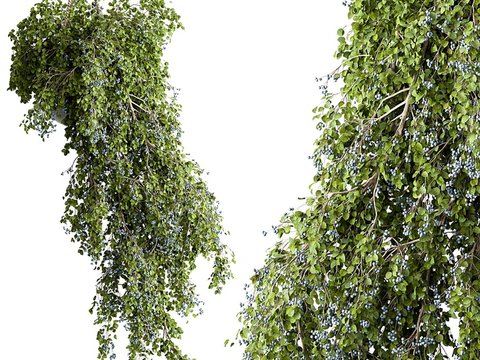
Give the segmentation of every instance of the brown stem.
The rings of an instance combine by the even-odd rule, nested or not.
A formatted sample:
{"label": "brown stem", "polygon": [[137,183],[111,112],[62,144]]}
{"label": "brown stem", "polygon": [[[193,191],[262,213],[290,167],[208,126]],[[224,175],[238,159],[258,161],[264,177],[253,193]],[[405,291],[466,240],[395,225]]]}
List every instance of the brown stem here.
{"label": "brown stem", "polygon": [[[406,119],[407,114],[408,112],[409,104],[409,100],[411,97],[411,91],[409,91],[407,97],[405,101],[404,109],[401,115],[401,120],[396,132],[396,135],[400,135],[402,134]],[[415,80],[416,76],[414,79]]]}
{"label": "brown stem", "polygon": [[305,345],[304,342],[304,337],[303,330],[300,324],[300,321],[297,322],[298,331],[302,345],[302,352],[305,353],[306,351]]}
{"label": "brown stem", "polygon": [[68,22],[68,14],[70,11],[71,7],[76,0],[69,0],[65,13],[64,18],[62,22],[62,28],[66,27],[66,26]]}
{"label": "brown stem", "polygon": [[[396,135],[402,135],[407,115],[409,108],[409,99],[411,98],[412,88],[412,87],[416,80],[418,76],[418,74],[416,74],[413,78],[411,86],[406,99],[404,109],[401,115],[401,120],[396,132]],[[419,61],[419,65],[421,63],[425,55],[426,50],[429,42],[428,38],[422,46],[421,57]]]}

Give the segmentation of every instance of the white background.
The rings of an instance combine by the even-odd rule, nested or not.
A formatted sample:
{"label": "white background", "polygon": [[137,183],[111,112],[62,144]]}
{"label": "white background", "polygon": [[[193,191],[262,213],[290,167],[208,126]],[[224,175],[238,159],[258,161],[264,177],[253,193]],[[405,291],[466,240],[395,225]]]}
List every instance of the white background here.
{"label": "white background", "polygon": [[[321,94],[315,79],[335,69],[340,64],[332,57],[336,48],[337,30],[348,23],[347,10],[339,0],[241,0],[176,0],[171,4],[181,16],[186,30],[177,31],[165,53],[172,76],[171,83],[181,89],[179,99],[183,107],[181,119],[184,132],[182,139],[186,150],[210,175],[204,177],[220,202],[225,228],[232,234],[222,239],[236,252],[235,278],[226,285],[221,296],[206,288],[209,269],[202,261],[194,275],[198,290],[205,302],[204,315],[190,320],[180,345],[188,355],[199,360],[241,359],[242,349],[236,342],[232,348],[222,346],[226,339],[234,340],[240,325],[236,318],[240,302],[245,302],[243,286],[253,274],[253,268],[262,267],[265,251],[278,240],[272,232],[263,238],[262,231],[274,226],[287,210],[300,204],[296,199],[307,195],[315,170],[308,156],[312,154],[317,133],[311,110],[320,102]],[[26,135],[19,125],[28,106],[21,104],[13,92],[7,92],[11,51],[11,45],[7,35],[28,13],[35,0],[3,2],[0,26],[0,79],[3,138],[0,142],[1,236],[0,346],[2,358],[21,360],[35,358],[54,360],[77,360],[95,359],[97,355],[96,329],[93,323],[94,317],[88,313],[94,294],[96,277],[88,258],[77,253],[77,247],[63,231],[60,221],[64,207],[62,198],[69,178],[59,174],[70,166],[74,156],[63,157],[64,134],[61,128],[43,144],[35,132]],[[117,359],[127,359],[122,339],[117,345]]]}

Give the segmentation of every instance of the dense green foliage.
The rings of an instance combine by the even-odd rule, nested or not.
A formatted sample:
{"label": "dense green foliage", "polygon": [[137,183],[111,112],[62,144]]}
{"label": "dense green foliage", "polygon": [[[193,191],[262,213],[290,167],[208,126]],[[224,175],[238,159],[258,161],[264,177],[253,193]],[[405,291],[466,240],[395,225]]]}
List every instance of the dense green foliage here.
{"label": "dense green foliage", "polygon": [[23,123],[25,130],[37,129],[43,139],[56,127],[52,119],[62,112],[68,114],[63,120],[67,140],[63,151],[66,155],[73,150],[78,156],[68,172],[71,177],[64,199],[66,207],[62,221],[67,232],[73,234],[72,241],[78,242],[80,254],[87,253],[101,274],[91,311],[96,313],[98,323],[99,359],[114,358],[113,343],[118,325],[123,323],[129,334],[129,359],[135,359],[163,353],[168,359],[187,359],[172,340],[180,338],[181,330],[171,315],[173,310],[185,316],[195,311],[199,303],[190,276],[198,256],[215,259],[209,285],[217,292],[230,276],[231,254],[219,240],[223,230],[215,198],[200,178],[201,170],[198,165],[185,157],[180,141],[179,106],[176,102],[174,90],[168,83],[168,64],[162,61],[162,51],[174,30],[180,27],[179,16],[161,0],[141,0],[139,5],[130,5],[128,0],[112,0],[105,14],[97,1],[71,0],[67,3],[44,0],[32,8],[30,16],[19,23],[18,28],[10,33],[13,44],[10,89],[16,91],[23,103],[34,101]]}
{"label": "dense green foliage", "polygon": [[[239,316],[245,325],[240,332],[247,359],[444,359],[444,346],[453,346],[455,359],[480,359],[480,230],[479,226],[480,164],[480,111],[478,102],[480,70],[480,0],[419,1],[413,0],[356,0],[350,5],[351,31],[340,30],[337,57],[342,60],[342,68],[326,77],[344,81],[340,99],[334,97],[323,84],[325,103],[314,110],[320,131],[314,158],[318,171],[305,210],[286,213],[277,229],[281,239],[271,250],[264,266],[252,276],[253,292],[247,292],[248,301]],[[457,316],[460,321],[458,342],[452,338],[447,321]]]}

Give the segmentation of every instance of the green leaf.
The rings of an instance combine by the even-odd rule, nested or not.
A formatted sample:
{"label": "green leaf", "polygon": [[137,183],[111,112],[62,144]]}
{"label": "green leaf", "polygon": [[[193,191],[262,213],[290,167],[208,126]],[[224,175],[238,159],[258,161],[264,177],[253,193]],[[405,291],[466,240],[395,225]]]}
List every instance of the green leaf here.
{"label": "green leaf", "polygon": [[289,317],[293,317],[295,312],[295,308],[293,307],[288,307],[286,311],[286,315]]}

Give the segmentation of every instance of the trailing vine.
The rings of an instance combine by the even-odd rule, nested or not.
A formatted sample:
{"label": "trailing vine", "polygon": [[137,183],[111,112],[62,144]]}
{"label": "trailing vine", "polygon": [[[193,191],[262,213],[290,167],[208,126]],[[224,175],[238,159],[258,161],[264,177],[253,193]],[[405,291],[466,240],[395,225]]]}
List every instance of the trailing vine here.
{"label": "trailing vine", "polygon": [[182,27],[178,15],[161,0],[140,0],[138,5],[131,5],[128,0],[112,0],[105,12],[98,1],[70,0],[66,5],[60,1],[43,0],[32,8],[30,14],[8,36],[14,42],[9,90],[15,91],[23,103],[33,103],[22,124],[26,132],[36,129],[44,140],[55,128],[55,118],[65,125],[66,142],[63,151],[65,155],[73,151],[77,156],[73,165],[65,172],[71,177],[65,195],[65,213],[61,220],[73,241],[79,244],[79,253],[88,255],[101,275],[96,284],[96,294],[90,312],[95,313],[98,326],[99,359],[114,358],[113,343],[117,329],[122,323],[128,331],[130,359],[146,359],[153,354],[164,355],[169,359],[187,359],[174,340],[180,338],[182,331],[172,316],[173,311],[185,316],[193,313],[200,303],[189,277],[199,255],[214,261],[209,287],[219,293],[223,284],[231,277],[230,265],[234,256],[220,241],[223,230],[216,200],[200,177],[202,172],[197,163],[187,159],[180,142],[180,106],[177,102],[175,90],[168,82],[168,64],[162,60],[162,51],[175,30]]}
{"label": "trailing vine", "polygon": [[[244,359],[446,359],[446,347],[452,347],[455,359],[480,359],[480,196],[480,111],[478,102],[480,67],[480,2],[470,0],[424,1],[402,0],[355,0],[350,5],[351,30],[339,29],[337,58],[342,59],[342,67],[327,76],[327,82],[322,84],[324,103],[314,109],[320,133],[313,158],[318,170],[306,210],[289,211],[276,230],[281,240],[270,250],[264,266],[252,276],[252,291],[247,291],[248,301],[238,316],[244,325],[239,333],[240,343],[246,345]],[[344,84],[339,98],[328,91],[328,81],[340,79]],[[459,321],[459,339],[453,339],[448,321],[457,317]]]}

